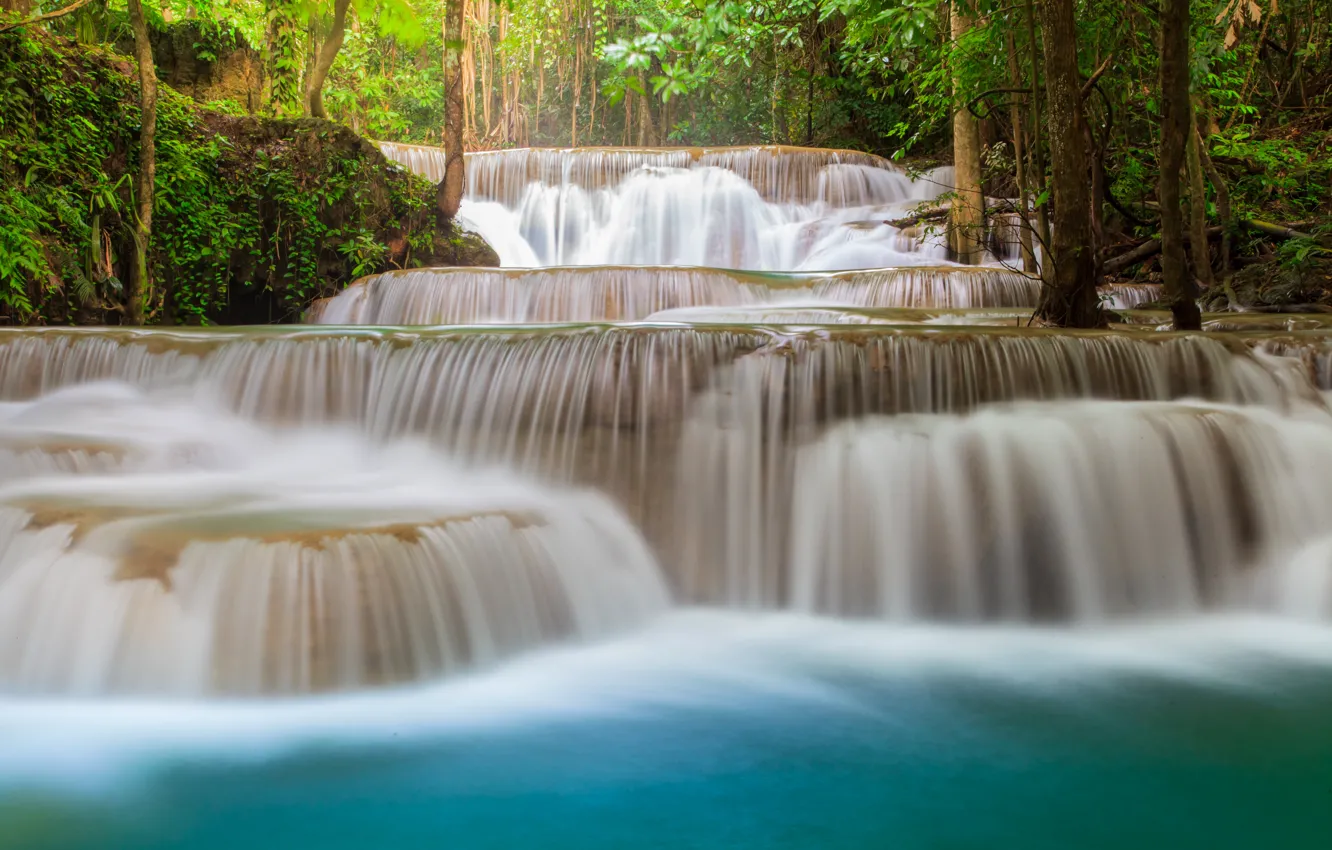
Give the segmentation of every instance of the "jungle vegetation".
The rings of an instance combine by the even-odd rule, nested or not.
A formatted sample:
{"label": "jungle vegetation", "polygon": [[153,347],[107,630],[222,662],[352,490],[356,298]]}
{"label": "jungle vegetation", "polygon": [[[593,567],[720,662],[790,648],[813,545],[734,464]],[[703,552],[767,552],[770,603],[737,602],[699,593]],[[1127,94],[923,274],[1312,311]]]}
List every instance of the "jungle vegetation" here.
{"label": "jungle vegetation", "polygon": [[[1163,282],[1178,327],[1197,327],[1200,300],[1205,309],[1329,309],[1332,238],[1332,5],[1320,0],[369,0],[51,0],[1,0],[0,23],[0,301],[9,320],[224,321],[237,286],[267,300],[269,314],[290,316],[305,301],[366,270],[433,260],[462,191],[461,151],[519,146],[788,144],[861,149],[913,165],[952,163],[959,183],[944,216],[957,259],[977,258],[977,232],[1000,198],[1022,217],[1029,273],[1038,249],[1048,258],[1040,317],[1054,325],[1091,326],[1105,321],[1095,285],[1116,275]],[[442,145],[459,160],[441,185],[427,188],[383,162],[362,138]],[[235,153],[251,142],[258,167],[240,174]],[[199,242],[199,234],[229,234],[220,246]]]}

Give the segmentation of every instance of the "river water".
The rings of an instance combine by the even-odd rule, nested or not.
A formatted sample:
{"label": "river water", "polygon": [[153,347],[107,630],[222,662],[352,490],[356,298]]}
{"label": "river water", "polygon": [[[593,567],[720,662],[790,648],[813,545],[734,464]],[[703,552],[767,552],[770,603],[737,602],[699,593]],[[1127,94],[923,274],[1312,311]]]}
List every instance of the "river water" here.
{"label": "river water", "polygon": [[[200,330],[44,329],[0,331],[0,848],[578,847],[799,848],[1323,848],[1332,832],[1332,427],[1326,396],[1332,349],[1317,317],[1216,321],[1205,336],[1163,332],[1154,313],[1131,313],[1111,331],[1060,333],[1025,326],[1040,287],[1014,267],[1009,231],[993,232],[986,266],[952,265],[940,234],[888,224],[938,196],[948,173],[909,177],[866,155],[786,149],[650,150],[488,153],[469,157],[468,219],[501,249],[505,270],[417,270],[372,277],[312,309],[309,327]],[[389,155],[430,176],[437,153],[398,146]],[[1122,305],[1147,296],[1131,288],[1107,294]]]}

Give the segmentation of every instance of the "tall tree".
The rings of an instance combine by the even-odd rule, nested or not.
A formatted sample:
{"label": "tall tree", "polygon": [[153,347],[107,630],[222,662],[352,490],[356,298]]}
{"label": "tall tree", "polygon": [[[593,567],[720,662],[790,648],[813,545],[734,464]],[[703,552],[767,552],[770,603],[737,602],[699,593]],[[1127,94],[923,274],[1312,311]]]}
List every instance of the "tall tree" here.
{"label": "tall tree", "polygon": [[1187,170],[1189,177],[1190,251],[1197,280],[1205,287],[1211,287],[1215,282],[1210,260],[1209,242],[1206,232],[1206,219],[1207,205],[1206,180],[1202,163],[1201,139],[1195,124],[1191,122],[1187,144]]}
{"label": "tall tree", "polygon": [[127,7],[134,39],[134,45],[140,83],[140,122],[139,167],[135,185],[136,205],[134,266],[126,291],[125,315],[127,323],[135,325],[143,324],[144,303],[151,296],[152,284],[148,258],[149,243],[151,239],[156,165],[155,150],[157,81],[148,29],[141,0],[128,0]]}
{"label": "tall tree", "polygon": [[447,0],[444,24],[444,63],[446,98],[444,145],[446,153],[445,174],[437,189],[437,211],[442,218],[451,221],[457,214],[464,190],[465,172],[463,149],[463,92],[461,66],[463,11],[464,0]]}
{"label": "tall tree", "polygon": [[303,113],[304,107],[300,84],[303,61],[300,41],[301,31],[296,18],[295,7],[296,0],[270,0],[268,33],[268,61],[271,84],[270,109],[277,117],[298,117]]}
{"label": "tall tree", "polygon": [[[978,120],[965,105],[963,89],[955,75],[954,83],[953,144],[954,153],[955,195],[951,209],[951,244],[958,261],[967,264],[977,264],[983,260],[983,244],[985,216],[980,157],[980,132]],[[964,5],[972,0],[953,0],[951,7],[951,33],[955,42],[965,37],[975,25],[974,17]]]}
{"label": "tall tree", "polygon": [[1103,321],[1097,290],[1097,274],[1092,238],[1088,157],[1077,52],[1077,32],[1073,0],[1042,0],[1040,5],[1045,47],[1045,80],[1048,105],[1049,146],[1051,157],[1051,193],[1053,205],[1051,244],[1047,261],[1053,265],[1037,309],[1037,316],[1060,327],[1095,327]]}
{"label": "tall tree", "polygon": [[[1032,275],[1039,270],[1034,250],[1033,230],[1034,226],[1030,212],[1031,194],[1028,181],[1026,139],[1022,101],[1015,93],[1010,102],[1010,120],[1013,132],[1015,173],[1018,203],[1020,253],[1024,272]],[[1015,91],[1024,87],[1014,34],[1011,30],[1006,35],[1010,83]]]}
{"label": "tall tree", "polygon": [[[1158,199],[1160,205],[1162,257],[1165,297],[1170,306],[1176,330],[1198,330],[1201,326],[1201,316],[1196,300],[1196,287],[1188,270],[1185,256],[1181,188],[1181,173],[1185,163],[1186,149],[1193,135],[1191,119],[1189,42],[1190,0],[1163,0],[1161,6],[1160,75],[1161,103],[1161,136],[1159,158]],[[1205,256],[1205,249],[1197,254]]]}
{"label": "tall tree", "polygon": [[[1029,178],[1032,199],[1038,199],[1047,191],[1046,168],[1042,128],[1043,124],[1042,106],[1040,46],[1036,23],[1037,15],[1032,0],[1025,0],[1031,81],[1030,87],[1031,97],[1031,159],[1032,167]],[[1048,203],[1038,203],[1036,210],[1036,229],[1034,234],[1039,242],[1042,259],[1039,270],[1044,287],[1049,287],[1053,280],[1054,264],[1050,261],[1051,241]]]}
{"label": "tall tree", "polygon": [[330,31],[320,50],[308,81],[306,97],[308,114],[313,118],[328,118],[322,102],[322,88],[341,48],[345,35],[346,17],[350,0],[335,0],[334,13]]}

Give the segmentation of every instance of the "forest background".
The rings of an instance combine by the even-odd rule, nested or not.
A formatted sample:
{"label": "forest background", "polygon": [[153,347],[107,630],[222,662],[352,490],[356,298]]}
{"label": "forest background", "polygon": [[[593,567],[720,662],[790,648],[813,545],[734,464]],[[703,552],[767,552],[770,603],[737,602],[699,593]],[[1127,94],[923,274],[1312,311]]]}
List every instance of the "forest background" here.
{"label": "forest background", "polygon": [[[365,139],[443,145],[453,132],[467,151],[519,146],[784,144],[868,150],[912,167],[956,162],[958,255],[966,259],[967,214],[984,217],[988,198],[1024,199],[1030,239],[1045,245],[1069,280],[1049,282],[1061,304],[1043,304],[1044,316],[1059,325],[1097,322],[1070,293],[1116,274],[1168,282],[1172,308],[1201,294],[1208,309],[1327,308],[1332,198],[1332,5],[1319,0],[774,0],[763,2],[700,0],[230,0],[201,3],[77,0],[73,4],[2,0],[0,34],[0,304],[8,321],[244,321],[288,319],[357,275],[395,266],[469,260],[440,238],[433,191],[384,163]],[[135,73],[136,41],[147,43],[162,91],[153,178],[143,185],[143,77]],[[458,121],[447,121],[449,68],[457,68]],[[1051,241],[1051,225],[1077,244],[1065,258]],[[1190,240],[1209,247],[1185,256],[1172,248]],[[1078,84],[1061,102],[1061,73]],[[135,9],[147,35],[136,40]]]}

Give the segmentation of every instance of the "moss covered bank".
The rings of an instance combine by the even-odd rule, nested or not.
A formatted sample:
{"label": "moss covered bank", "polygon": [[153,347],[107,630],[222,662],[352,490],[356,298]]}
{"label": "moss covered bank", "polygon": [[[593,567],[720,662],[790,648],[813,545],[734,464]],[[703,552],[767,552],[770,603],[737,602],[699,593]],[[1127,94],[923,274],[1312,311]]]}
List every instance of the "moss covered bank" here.
{"label": "moss covered bank", "polygon": [[[374,145],[341,125],[315,120],[283,121],[230,115],[204,108],[165,85],[160,88],[152,263],[155,285],[147,317],[158,324],[257,323],[295,320],[313,299],[334,294],[355,277],[387,269],[427,265],[494,265],[495,253],[472,233],[446,237],[435,229],[434,186],[388,162]],[[138,158],[139,113],[133,64],[120,54],[50,36],[16,31],[0,35],[0,323],[116,324],[122,314],[122,284],[132,250],[133,178]]]}

